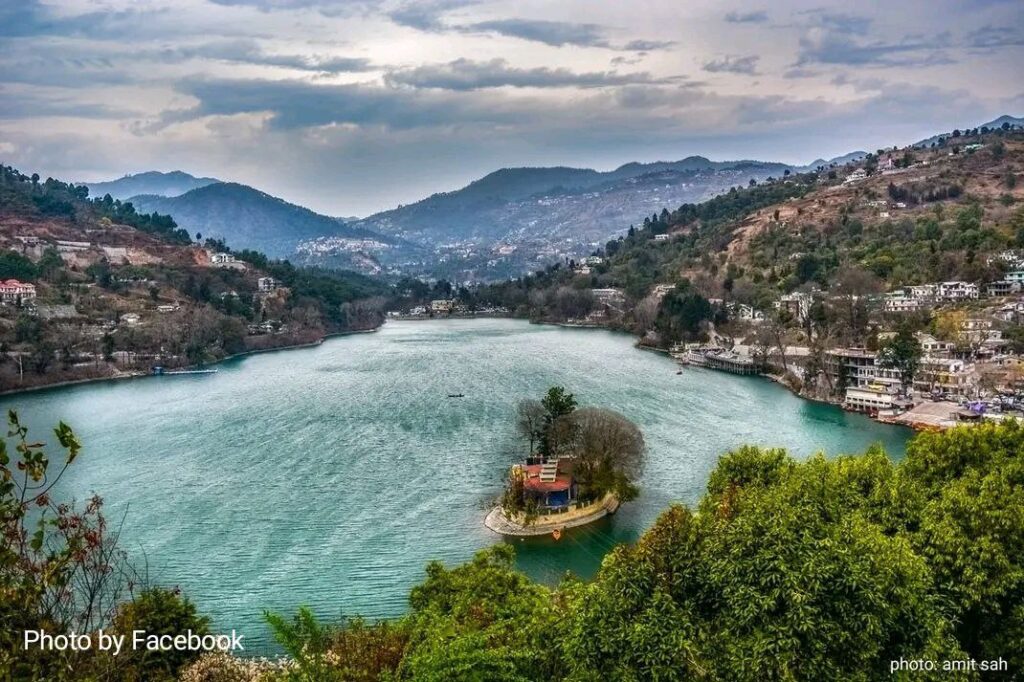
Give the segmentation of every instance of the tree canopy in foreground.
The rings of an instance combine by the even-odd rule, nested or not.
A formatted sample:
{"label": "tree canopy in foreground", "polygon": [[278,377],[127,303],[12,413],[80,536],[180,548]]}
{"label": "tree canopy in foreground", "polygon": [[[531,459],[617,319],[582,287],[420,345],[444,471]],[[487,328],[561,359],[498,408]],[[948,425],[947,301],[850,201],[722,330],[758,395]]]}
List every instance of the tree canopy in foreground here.
{"label": "tree canopy in foreground", "polygon": [[[556,588],[538,584],[514,569],[512,545],[499,544],[455,569],[431,562],[424,582],[412,590],[408,615],[376,625],[357,620],[322,625],[305,609],[295,617],[267,616],[292,660],[278,664],[211,653],[193,661],[166,658],[139,660],[84,655],[24,658],[16,632],[27,627],[72,627],[83,622],[81,615],[53,612],[45,595],[64,589],[65,580],[35,584],[38,561],[56,561],[72,575],[77,563],[57,525],[43,525],[40,537],[27,529],[21,489],[39,485],[44,458],[40,447],[27,441],[12,417],[15,452],[0,459],[8,483],[0,489],[5,525],[0,630],[7,633],[0,659],[3,674],[30,671],[47,679],[177,679],[198,682],[249,680],[451,680],[460,681],[593,680],[771,680],[985,679],[981,669],[947,672],[943,665],[1002,660],[1010,680],[1024,669],[1024,430],[1015,423],[987,424],[916,436],[902,462],[893,462],[877,446],[862,455],[797,461],[782,450],[742,447],[723,456],[709,479],[705,495],[694,507],[670,506],[636,544],[616,547],[605,559],[594,581],[567,578]],[[139,623],[206,627],[187,600],[147,592],[115,610],[113,628]],[[927,661],[938,667],[930,673],[889,672],[898,661]],[[68,453],[78,452],[77,442],[63,425],[56,433]],[[33,548],[51,547],[54,559],[38,555]]]}

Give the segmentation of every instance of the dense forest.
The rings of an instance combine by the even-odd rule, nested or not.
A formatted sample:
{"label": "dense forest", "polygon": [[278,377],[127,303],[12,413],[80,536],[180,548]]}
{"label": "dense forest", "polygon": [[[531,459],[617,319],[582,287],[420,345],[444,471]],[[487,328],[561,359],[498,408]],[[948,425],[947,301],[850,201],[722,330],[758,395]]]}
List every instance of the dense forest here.
{"label": "dense forest", "polygon": [[1018,672],[1024,665],[1020,644],[1024,635],[1024,428],[1013,422],[918,434],[899,463],[875,447],[862,455],[797,461],[784,451],[745,446],[722,456],[696,506],[670,506],[637,543],[613,549],[592,582],[568,577],[554,588],[536,583],[513,569],[513,546],[501,543],[459,567],[429,564],[425,581],[411,590],[408,615],[394,621],[321,623],[305,608],[292,617],[268,613],[268,621],[290,659],[274,662],[180,652],[132,652],[119,658],[98,652],[24,652],[20,640],[23,629],[45,627],[52,632],[90,632],[102,624],[114,632],[211,632],[209,623],[183,594],[141,581],[128,552],[118,547],[98,496],[79,509],[51,501],[50,483],[77,460],[83,445],[64,423],[54,431],[61,450],[45,452],[12,413],[9,428],[13,440],[0,462],[0,510],[5,528],[1,547],[0,670],[16,679],[237,681],[502,680],[870,680],[891,678],[894,665],[927,662],[938,667],[930,674],[897,674],[897,679],[988,679],[979,668],[961,668],[953,675],[941,666],[969,661]]}

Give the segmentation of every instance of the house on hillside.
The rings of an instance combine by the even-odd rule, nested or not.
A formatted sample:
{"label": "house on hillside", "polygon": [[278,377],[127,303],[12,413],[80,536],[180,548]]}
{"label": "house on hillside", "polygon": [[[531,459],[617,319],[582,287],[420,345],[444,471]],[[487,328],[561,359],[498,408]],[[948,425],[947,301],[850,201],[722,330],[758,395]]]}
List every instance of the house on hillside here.
{"label": "house on hillside", "polygon": [[430,311],[435,314],[451,314],[455,307],[455,300],[451,299],[439,299],[431,301]]}
{"label": "house on hillside", "polygon": [[622,304],[625,300],[625,295],[620,289],[612,288],[595,288],[590,290],[592,294],[599,303],[603,305],[617,305]]}
{"label": "house on hillside", "polygon": [[801,324],[807,319],[813,299],[811,294],[803,292],[791,292],[793,293],[783,295],[775,304],[775,308],[789,313],[795,321]]}
{"label": "house on hillside", "polygon": [[960,281],[941,282],[937,286],[937,299],[944,302],[954,302],[967,300],[978,299],[980,294],[978,284]]}
{"label": "house on hillside", "polygon": [[844,183],[848,184],[866,179],[868,176],[866,170],[862,169],[857,169],[852,172],[845,178]]}
{"label": "house on hillside", "polygon": [[36,297],[36,288],[34,284],[22,282],[15,279],[0,280],[0,303],[7,305],[11,304],[18,305],[34,301]]}
{"label": "house on hillside", "polygon": [[261,292],[269,292],[274,291],[277,287],[277,283],[273,277],[260,277],[257,282],[258,290]]}

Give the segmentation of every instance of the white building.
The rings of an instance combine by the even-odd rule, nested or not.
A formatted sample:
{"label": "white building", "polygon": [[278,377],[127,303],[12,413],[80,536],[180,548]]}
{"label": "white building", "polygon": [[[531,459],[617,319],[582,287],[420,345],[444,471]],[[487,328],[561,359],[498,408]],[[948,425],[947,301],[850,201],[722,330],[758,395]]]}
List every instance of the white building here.
{"label": "white building", "polygon": [[432,300],[430,308],[433,313],[451,313],[455,305],[455,301],[451,299],[439,299],[437,300]]}
{"label": "white building", "polygon": [[919,368],[914,380],[914,387],[920,394],[941,393],[956,396],[964,396],[974,387],[974,366],[959,359],[947,358],[926,355],[920,359]]}
{"label": "white building", "polygon": [[624,302],[625,296],[621,290],[614,288],[596,288],[590,291],[600,304],[605,305],[614,305]]}
{"label": "white building", "polygon": [[271,277],[260,277],[258,280],[258,290],[261,292],[268,292],[272,291],[277,288],[277,282]]}
{"label": "white building", "polygon": [[657,241],[667,241],[671,238],[669,234],[658,234],[654,236],[654,240]]}
{"label": "white building", "polygon": [[958,281],[941,282],[937,286],[937,298],[941,301],[951,302],[974,299],[978,299],[980,294],[978,285],[973,283]]}
{"label": "white building", "polygon": [[852,183],[858,181],[863,180],[867,178],[867,172],[863,169],[856,169],[845,178],[844,183]]}
{"label": "white building", "polygon": [[813,295],[803,292],[795,292],[783,295],[775,304],[776,309],[784,310],[790,313],[797,322],[802,323],[807,319],[813,299]]}
{"label": "white building", "polygon": [[1024,270],[1014,270],[1016,271],[1007,272],[1004,276],[1004,280],[1015,284],[1019,286],[1024,286]]}
{"label": "white building", "polygon": [[886,312],[900,313],[913,312],[921,309],[925,303],[924,299],[912,296],[911,287],[903,287],[885,295],[884,304],[884,308]]}
{"label": "white building", "polygon": [[862,387],[847,387],[843,406],[849,410],[858,412],[875,413],[886,410],[893,410],[896,406],[896,395],[880,385],[871,385]]}
{"label": "white building", "polygon": [[36,289],[34,284],[29,283],[25,283],[15,279],[0,281],[0,303],[5,305],[10,304],[16,304],[34,301],[36,297]]}
{"label": "white building", "polygon": [[674,290],[677,286],[674,284],[658,284],[653,288],[652,293],[655,297],[659,298],[663,298],[668,292]]}

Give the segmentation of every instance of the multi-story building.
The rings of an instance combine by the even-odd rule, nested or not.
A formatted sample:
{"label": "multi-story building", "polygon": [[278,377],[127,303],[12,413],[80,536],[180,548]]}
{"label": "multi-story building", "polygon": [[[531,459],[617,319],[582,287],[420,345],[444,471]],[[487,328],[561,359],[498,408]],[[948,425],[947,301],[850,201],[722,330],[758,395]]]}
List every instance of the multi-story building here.
{"label": "multi-story building", "polygon": [[776,308],[788,312],[797,322],[802,324],[807,318],[810,312],[810,307],[813,301],[813,295],[803,292],[791,292],[793,293],[783,295],[776,303]]}
{"label": "multi-story building", "polygon": [[959,281],[940,282],[937,286],[937,296],[938,300],[946,302],[952,302],[975,299],[979,299],[979,286],[974,283]]}
{"label": "multi-story building", "polygon": [[919,368],[914,380],[914,388],[922,394],[939,393],[961,397],[966,396],[975,384],[974,365],[960,359],[946,358],[926,355],[920,361]]}
{"label": "multi-story building", "polygon": [[33,301],[36,297],[36,289],[34,284],[29,283],[25,283],[15,279],[0,281],[0,303],[5,304],[18,304]]}

